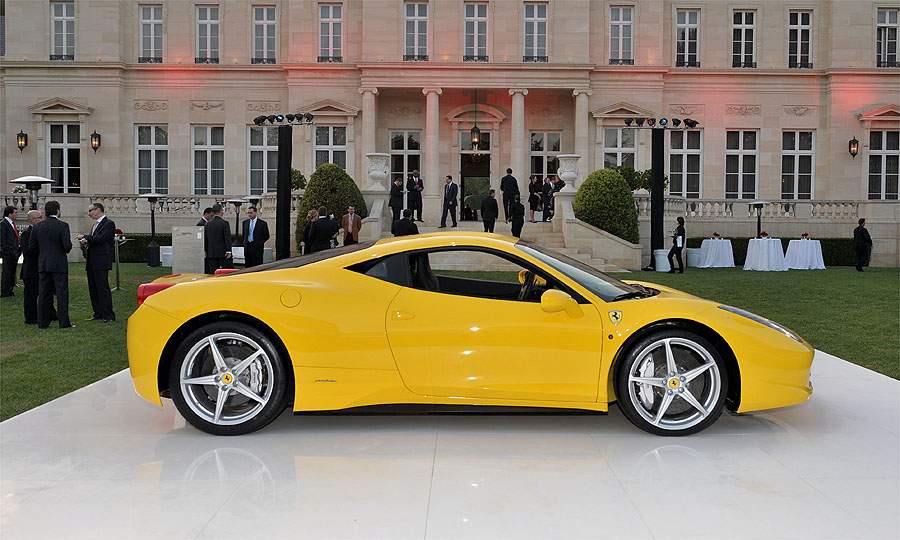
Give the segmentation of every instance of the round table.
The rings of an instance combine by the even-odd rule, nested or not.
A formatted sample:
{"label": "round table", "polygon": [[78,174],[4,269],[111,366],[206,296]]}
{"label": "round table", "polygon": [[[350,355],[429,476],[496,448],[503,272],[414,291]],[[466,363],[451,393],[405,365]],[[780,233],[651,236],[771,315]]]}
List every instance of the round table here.
{"label": "round table", "polygon": [[733,251],[731,241],[726,239],[704,239],[701,245],[700,252],[700,259],[697,267],[702,268],[727,267],[734,267]]}
{"label": "round table", "polygon": [[785,257],[785,261],[788,268],[792,269],[807,270],[823,270],[826,268],[824,264],[820,240],[811,240],[795,239],[790,241]]}
{"label": "round table", "polygon": [[748,246],[744,270],[765,271],[785,271],[788,269],[786,264],[780,239],[772,238],[756,238],[750,240]]}

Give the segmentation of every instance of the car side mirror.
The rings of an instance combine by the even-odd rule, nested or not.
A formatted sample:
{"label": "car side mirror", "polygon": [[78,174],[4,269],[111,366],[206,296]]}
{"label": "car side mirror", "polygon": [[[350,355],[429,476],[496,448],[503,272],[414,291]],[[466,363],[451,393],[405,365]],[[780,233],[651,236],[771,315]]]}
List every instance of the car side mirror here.
{"label": "car side mirror", "polygon": [[568,294],[560,290],[552,289],[544,292],[541,296],[541,306],[543,310],[548,313],[555,313],[564,311],[572,317],[577,318],[583,316],[583,312],[574,299]]}

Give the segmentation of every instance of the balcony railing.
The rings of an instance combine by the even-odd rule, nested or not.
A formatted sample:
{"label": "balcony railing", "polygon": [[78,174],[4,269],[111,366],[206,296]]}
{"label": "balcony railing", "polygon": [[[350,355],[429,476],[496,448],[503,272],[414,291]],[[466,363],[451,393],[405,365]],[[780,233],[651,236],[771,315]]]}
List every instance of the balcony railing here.
{"label": "balcony railing", "polygon": [[342,63],[343,61],[342,56],[317,56],[317,63]]}
{"label": "balcony railing", "polygon": [[789,62],[788,67],[794,69],[813,69],[813,63],[809,62]]}
{"label": "balcony railing", "polygon": [[195,64],[219,64],[219,57],[195,57]]}
{"label": "balcony railing", "polygon": [[489,58],[487,55],[463,55],[463,62],[488,62]]}
{"label": "balcony railing", "polygon": [[733,61],[732,66],[734,68],[757,68],[757,63],[755,62],[739,61]]}
{"label": "balcony railing", "polygon": [[50,61],[74,61],[74,55],[70,54],[52,54],[48,56]]}
{"label": "balcony railing", "polygon": [[694,67],[698,68],[701,67],[700,61],[696,60],[676,60],[676,67]]}
{"label": "balcony railing", "polygon": [[139,56],[138,59],[138,63],[150,63],[155,64],[162,63],[162,57],[152,56]]}
{"label": "balcony railing", "polygon": [[[860,201],[832,200],[780,200],[765,202],[762,212],[762,219],[794,220],[814,220],[848,222],[855,222],[860,214]],[[671,216],[683,216],[696,220],[719,220],[726,218],[756,220],[756,211],[750,208],[751,199],[688,199],[677,197],[666,196],[664,200],[664,214]],[[650,195],[635,195],[634,199],[639,218],[650,218]]]}
{"label": "balcony railing", "polygon": [[891,61],[887,60],[877,59],[877,67],[881,67],[894,68],[900,67],[900,63],[896,60]]}
{"label": "balcony railing", "polygon": [[634,58],[609,58],[609,65],[634,65]]}
{"label": "balcony railing", "polygon": [[276,59],[274,58],[255,57],[251,58],[251,64],[276,64]]}
{"label": "balcony railing", "polygon": [[530,63],[546,63],[550,60],[548,56],[523,56],[523,62]]}
{"label": "balcony railing", "polygon": [[403,57],[403,61],[428,61],[429,57],[426,55],[404,54]]}

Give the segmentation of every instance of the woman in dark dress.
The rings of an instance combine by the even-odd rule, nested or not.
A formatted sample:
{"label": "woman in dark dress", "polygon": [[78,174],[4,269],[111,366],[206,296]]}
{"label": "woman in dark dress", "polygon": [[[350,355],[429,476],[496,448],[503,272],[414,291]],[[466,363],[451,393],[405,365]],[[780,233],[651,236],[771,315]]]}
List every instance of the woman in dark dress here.
{"label": "woman in dark dress", "polygon": [[528,200],[529,204],[529,220],[531,223],[535,223],[535,212],[541,210],[541,203],[542,183],[540,177],[536,175],[532,175],[530,179],[528,188],[529,192],[529,196]]}

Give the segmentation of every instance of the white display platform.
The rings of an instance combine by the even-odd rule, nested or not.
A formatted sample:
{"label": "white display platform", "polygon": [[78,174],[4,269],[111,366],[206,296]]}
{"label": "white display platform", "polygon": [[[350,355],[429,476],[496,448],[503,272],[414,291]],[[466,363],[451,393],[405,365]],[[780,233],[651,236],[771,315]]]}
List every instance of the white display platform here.
{"label": "white display platform", "polygon": [[608,415],[364,415],[282,416],[264,430],[248,436],[215,437],[186,426],[168,399],[161,410],[136,397],[127,370],[0,424],[0,529],[3,540],[47,538],[119,539],[168,538],[248,539],[253,538],[535,538],[882,539],[898,537],[898,495],[900,382],[818,352],[813,377],[815,391],[810,402],[793,408],[741,416],[726,416],[696,437],[662,438],[636,430],[614,406]]}

